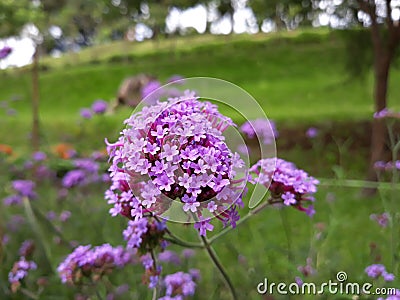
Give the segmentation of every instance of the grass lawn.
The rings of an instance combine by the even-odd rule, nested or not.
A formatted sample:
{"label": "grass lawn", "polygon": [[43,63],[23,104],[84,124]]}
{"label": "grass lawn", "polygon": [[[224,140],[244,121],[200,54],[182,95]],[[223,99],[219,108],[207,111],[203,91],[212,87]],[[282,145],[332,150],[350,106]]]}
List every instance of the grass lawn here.
{"label": "grass lawn", "polygon": [[[372,97],[372,80],[370,75],[364,82],[348,81],[342,64],[344,53],[342,42],[336,34],[325,31],[306,32],[271,35],[262,34],[254,36],[212,37],[205,36],[180,38],[172,49],[170,41],[162,41],[156,46],[149,42],[134,44],[118,43],[114,45],[99,46],[84,50],[81,54],[72,54],[56,59],[42,59],[46,70],[41,72],[40,81],[40,111],[43,139],[45,143],[52,144],[62,141],[73,141],[71,136],[80,132],[79,109],[89,105],[96,99],[100,98],[110,100],[114,98],[119,85],[125,77],[143,72],[156,75],[163,81],[175,73],[186,77],[205,76],[220,78],[230,81],[245,89],[260,103],[269,118],[285,126],[296,126],[300,123],[305,124],[321,123],[327,120],[341,121],[370,119],[373,112]],[[29,69],[19,69],[0,72],[0,100],[7,100],[18,96],[21,100],[11,104],[18,111],[18,115],[10,117],[3,114],[0,124],[3,129],[0,133],[2,142],[11,145],[17,150],[27,150],[27,133],[30,127],[30,103],[31,87]],[[127,109],[101,122],[91,121],[86,124],[86,143],[100,147],[99,135],[113,137],[120,128],[121,120],[131,112]],[[389,103],[396,108],[400,107],[395,91],[400,75],[400,71],[394,70],[391,77],[391,89]],[[76,56],[75,64],[72,60]]]}

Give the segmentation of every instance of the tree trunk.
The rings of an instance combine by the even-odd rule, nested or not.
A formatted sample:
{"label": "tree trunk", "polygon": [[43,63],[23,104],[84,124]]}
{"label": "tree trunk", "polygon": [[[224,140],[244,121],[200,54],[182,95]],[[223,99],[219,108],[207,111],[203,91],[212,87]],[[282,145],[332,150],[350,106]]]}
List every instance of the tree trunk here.
{"label": "tree trunk", "polygon": [[39,50],[37,45],[33,57],[32,80],[32,135],[31,139],[32,143],[32,147],[34,151],[38,151],[40,143],[39,128]]}
{"label": "tree trunk", "polygon": [[[387,95],[390,65],[391,61],[391,55],[387,53],[381,53],[375,53],[374,72],[375,81],[374,92],[374,101],[375,105],[374,108],[376,112],[378,112],[387,107]],[[383,119],[374,119],[372,125],[369,168],[367,176],[367,180],[372,181],[377,181],[377,175],[374,167],[375,161],[384,160],[385,149],[387,137],[387,132],[385,122]],[[374,189],[368,189],[363,192],[370,195],[376,192]]]}

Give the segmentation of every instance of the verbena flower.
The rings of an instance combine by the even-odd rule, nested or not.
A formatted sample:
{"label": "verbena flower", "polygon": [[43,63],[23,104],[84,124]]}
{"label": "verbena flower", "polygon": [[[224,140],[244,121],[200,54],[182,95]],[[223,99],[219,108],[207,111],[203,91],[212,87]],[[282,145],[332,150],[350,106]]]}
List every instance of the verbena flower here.
{"label": "verbena flower", "polygon": [[141,92],[142,96],[142,99],[146,98],[149,95],[159,88],[161,87],[161,83],[157,80],[151,80],[143,87]]}
{"label": "verbena flower", "polygon": [[387,226],[389,222],[389,214],[385,212],[386,213],[378,214],[372,214],[370,215],[370,219],[375,221],[382,227],[387,227]]}
{"label": "verbena flower", "polygon": [[184,77],[183,77],[180,75],[175,75],[171,76],[171,77],[167,79],[167,83],[174,83],[183,84],[184,82]]}
{"label": "verbena flower", "polygon": [[21,257],[18,261],[14,263],[13,267],[9,273],[8,275],[8,279],[11,285],[11,291],[16,292],[20,286],[21,285],[21,281],[27,276],[29,271],[31,270],[35,270],[37,267],[36,263],[32,261],[28,261],[24,258],[26,257]]}
{"label": "verbena flower", "polygon": [[373,117],[376,119],[393,118],[400,118],[400,113],[398,112],[394,112],[388,109],[389,108],[385,108],[380,111],[374,113]]}
{"label": "verbena flower", "polygon": [[376,279],[380,277],[381,277],[386,281],[393,281],[395,278],[396,277],[392,274],[387,272],[384,265],[380,264],[375,264],[368,266],[365,270],[365,271],[369,277]]}
{"label": "verbena flower", "polygon": [[114,207],[109,211],[113,216],[121,214],[131,219],[137,220],[150,213],[160,215],[167,211],[175,200],[180,202],[183,210],[187,215],[189,221],[193,214],[199,220],[195,227],[204,235],[206,230],[212,230],[212,225],[207,220],[216,215],[225,225],[229,224],[234,225],[238,218],[237,207],[243,205],[242,200],[245,178],[237,178],[238,170],[243,169],[244,165],[238,154],[231,151],[226,144],[222,133],[228,127],[234,125],[231,119],[220,114],[216,106],[208,102],[200,102],[194,94],[187,92],[184,97],[172,98],[165,102],[159,102],[153,106],[146,107],[126,120],[127,128],[122,131],[118,142],[106,146],[113,164],[109,169],[113,183],[106,193],[106,198]]}
{"label": "verbena flower", "polygon": [[192,249],[187,248],[187,249],[182,250],[181,256],[182,254],[183,258],[188,259],[194,256],[195,255],[195,251]]}
{"label": "verbena flower", "polygon": [[278,132],[274,123],[273,122],[263,118],[258,118],[260,119],[250,120],[245,122],[240,128],[241,132],[243,132],[248,138],[252,139],[258,137],[262,139],[260,142],[264,143],[266,145],[272,144],[278,136]]}
{"label": "verbena flower", "polygon": [[249,181],[254,184],[258,183],[266,186],[271,194],[274,203],[279,202],[286,206],[291,206],[305,212],[311,217],[315,212],[313,205],[307,205],[314,200],[313,195],[317,190],[318,180],[310,176],[304,171],[296,168],[294,164],[281,159],[267,158],[259,161],[250,168],[252,179]]}
{"label": "verbena flower", "polygon": [[93,112],[93,113],[98,114],[104,114],[106,111],[108,107],[108,103],[106,101],[99,99],[100,100],[95,100],[92,105],[91,108]]}
{"label": "verbena flower", "polygon": [[98,173],[100,168],[99,163],[91,159],[85,158],[81,158],[73,160],[73,165],[77,168],[67,172],[64,176],[62,180],[62,185],[66,188],[70,188],[76,186],[83,186],[95,182],[102,180]]}
{"label": "verbena flower", "polygon": [[375,112],[373,116],[375,119],[379,119],[384,118],[388,115],[389,111],[387,108],[382,109],[381,111]]}
{"label": "verbena flower", "polygon": [[64,211],[61,212],[59,218],[60,221],[62,222],[66,222],[71,216],[71,212],[69,211],[64,210]]}
{"label": "verbena flower", "polygon": [[179,265],[181,264],[181,260],[179,256],[174,252],[169,250],[166,250],[158,254],[158,261],[172,264]]}
{"label": "verbena flower", "polygon": [[381,161],[376,161],[374,164],[374,169],[378,171],[386,171],[390,172],[394,170],[394,169],[399,170],[400,170],[400,160],[398,160],[394,162],[392,161],[387,162]]}
{"label": "verbena flower", "polygon": [[143,284],[148,286],[150,289],[154,289],[159,283],[159,277],[161,273],[162,268],[160,265],[156,265],[150,253],[148,253],[141,256],[140,260],[142,264],[145,269],[145,271],[142,277],[142,282]]}
{"label": "verbena flower", "polygon": [[8,46],[6,46],[1,49],[0,50],[0,59],[4,59],[5,58],[10,54],[11,54],[12,50],[12,48]]}
{"label": "verbena flower", "polygon": [[19,250],[19,254],[21,257],[28,258],[32,255],[35,249],[35,245],[33,241],[31,240],[25,240],[21,245]]}
{"label": "verbena flower", "polygon": [[124,239],[127,241],[128,248],[135,248],[139,249],[142,253],[146,253],[149,249],[153,249],[159,245],[160,245],[166,230],[165,222],[160,222],[153,218],[141,218],[136,220],[129,220],[127,228],[123,232]]}
{"label": "verbena flower", "polygon": [[80,114],[82,118],[87,119],[91,119],[92,117],[92,111],[90,109],[86,108],[82,108],[80,111]]}
{"label": "verbena flower", "polygon": [[306,136],[311,139],[312,139],[318,136],[319,132],[319,130],[318,129],[314,127],[309,127],[311,128],[308,128],[306,132]]}
{"label": "verbena flower", "polygon": [[12,187],[15,193],[3,199],[4,204],[7,205],[18,205],[22,203],[24,197],[26,197],[30,200],[36,199],[37,195],[35,191],[34,192],[35,187],[35,183],[33,181],[29,180],[15,180],[11,182]]}
{"label": "verbena flower", "polygon": [[165,287],[165,292],[166,296],[158,299],[172,299],[169,297],[177,297],[181,296],[182,298],[171,298],[174,299],[183,299],[183,298],[194,295],[196,287],[195,278],[192,274],[181,272],[176,273],[165,276],[163,283]]}
{"label": "verbena flower", "polygon": [[116,268],[122,268],[128,264],[134,263],[134,253],[123,248],[122,246],[114,247],[108,244],[103,244],[103,245],[92,248],[91,245],[81,246],[77,247],[72,253],[68,255],[66,259],[58,266],[57,270],[61,279],[62,283],[75,284],[81,284],[85,277],[93,282],[98,281],[102,276],[111,273]]}
{"label": "verbena flower", "polygon": [[12,182],[12,186],[15,191],[19,193],[19,195],[30,198],[31,199],[36,197],[36,194],[34,190],[35,186],[35,184],[33,181],[29,180],[15,180]]}
{"label": "verbena flower", "polygon": [[67,188],[71,188],[71,187],[83,185],[87,184],[87,178],[86,173],[82,170],[76,169],[78,170],[72,170],[67,172],[64,176],[62,180],[62,183],[63,187]]}
{"label": "verbena flower", "polygon": [[32,159],[36,161],[42,161],[46,159],[47,157],[47,156],[44,152],[38,151],[36,153],[35,151],[32,155]]}
{"label": "verbena flower", "polygon": [[316,273],[316,271],[312,266],[312,260],[311,258],[307,258],[305,266],[299,266],[298,269],[305,277],[310,276]]}

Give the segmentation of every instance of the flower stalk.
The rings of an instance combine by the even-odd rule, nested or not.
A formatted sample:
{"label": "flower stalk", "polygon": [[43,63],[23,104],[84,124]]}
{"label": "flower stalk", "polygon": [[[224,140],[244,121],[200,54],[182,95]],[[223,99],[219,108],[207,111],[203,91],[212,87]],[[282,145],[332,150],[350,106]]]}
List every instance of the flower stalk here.
{"label": "flower stalk", "polygon": [[232,299],[237,300],[238,298],[234,287],[225,269],[221,263],[215,251],[205,236],[201,235],[199,235],[200,238],[205,248],[207,253],[211,259],[214,264],[220,272],[224,279],[227,286],[228,286],[232,296]]}

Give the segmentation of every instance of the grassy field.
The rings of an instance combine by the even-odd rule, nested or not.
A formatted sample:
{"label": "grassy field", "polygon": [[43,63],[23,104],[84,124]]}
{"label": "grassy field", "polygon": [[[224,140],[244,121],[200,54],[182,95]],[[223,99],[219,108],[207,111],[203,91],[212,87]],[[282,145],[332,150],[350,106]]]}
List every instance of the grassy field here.
{"label": "grassy field", "polygon": [[[160,42],[157,46],[149,42],[138,44],[120,43],[86,49],[80,54],[72,54],[56,59],[43,59],[43,70],[40,79],[40,92],[41,96],[40,113],[44,141],[50,144],[68,139],[71,134],[79,131],[79,109],[91,104],[93,100],[100,98],[110,100],[114,98],[119,85],[125,77],[143,72],[153,74],[163,80],[176,73],[186,77],[205,76],[220,78],[233,82],[248,91],[263,107],[267,116],[281,124],[290,125],[319,123],[329,120],[359,120],[370,119],[373,112],[372,97],[372,78],[367,76],[366,82],[349,81],[343,67],[344,47],[336,34],[323,31],[269,35],[218,37],[194,37],[180,38],[172,49],[170,41]],[[30,97],[31,93],[30,72],[26,69],[4,71],[0,73],[0,100],[7,100],[16,96],[22,100],[12,104],[18,112],[17,116],[9,117],[3,114],[1,121],[1,140],[17,149],[26,146],[26,133],[30,127]],[[94,131],[112,137],[119,129],[120,119],[130,113],[127,109],[116,116],[95,124],[89,124],[89,132]],[[393,91],[400,76],[400,71],[393,71],[391,78],[391,86]],[[389,102],[395,107],[400,107],[395,92],[391,92]],[[89,138],[97,146],[101,146],[93,139]]]}
{"label": "grassy field", "polygon": [[[373,112],[372,91],[373,83],[371,73],[364,82],[349,81],[343,66],[345,51],[342,41],[335,32],[321,30],[249,36],[216,37],[212,36],[184,37],[174,40],[128,44],[124,42],[98,46],[57,59],[43,58],[40,79],[40,107],[42,150],[47,151],[60,142],[70,143],[83,155],[104,148],[104,136],[114,141],[122,127],[122,122],[130,113],[130,108],[122,109],[112,116],[101,116],[82,122],[79,115],[80,108],[87,107],[97,98],[112,100],[120,83],[125,77],[143,72],[153,74],[163,81],[175,73],[186,77],[203,76],[216,77],[233,82],[254,96],[270,118],[276,122],[281,135],[277,141],[278,156],[288,159],[314,176],[321,177],[363,179],[368,155],[368,126],[365,122],[370,120]],[[305,281],[321,283],[335,278],[337,272],[346,271],[351,282],[371,281],[364,272],[365,267],[373,263],[377,253],[390,271],[393,237],[389,228],[382,228],[369,219],[370,214],[383,212],[383,205],[379,195],[366,199],[361,197],[359,188],[345,187],[344,181],[323,181],[316,196],[316,215],[311,219],[295,210],[266,209],[239,227],[215,242],[215,248],[239,292],[239,299],[290,299],[286,296],[263,297],[257,294],[256,285],[266,277],[273,282],[283,281],[293,282],[298,275]],[[50,210],[71,210],[71,219],[61,227],[65,238],[83,244],[91,243],[95,245],[108,242],[114,245],[124,244],[121,233],[126,224],[125,219],[108,217],[108,206],[102,196],[107,184],[91,186],[88,190],[72,190],[65,201],[55,201],[57,191],[50,183],[40,188],[40,197],[33,205],[45,213]],[[19,101],[10,101],[10,106],[18,112],[11,117],[0,111],[0,143],[11,145],[16,157],[25,158],[29,152],[30,112],[31,89],[29,68],[0,72],[0,100],[9,100],[18,96]],[[185,263],[184,268],[199,268],[202,278],[195,299],[231,299],[220,277],[208,261],[205,253],[198,251],[195,259]],[[125,270],[113,279],[115,285],[126,283],[131,284],[131,293],[119,299],[150,299],[152,294],[139,286],[142,269],[140,265],[137,269]],[[33,236],[29,221],[12,238],[10,245],[4,252],[4,267],[0,273],[0,292],[6,290],[6,284],[1,282],[15,259],[13,251],[24,240]],[[60,285],[56,276],[48,276],[50,281],[45,299],[71,299],[76,290]],[[55,268],[68,252],[63,246],[54,243],[54,234],[42,223],[47,243],[51,245],[51,267]],[[395,109],[400,109],[400,103],[397,92],[400,71],[394,70],[391,75],[389,104]],[[193,243],[198,240],[194,229],[171,223],[171,230]],[[23,208],[0,208],[0,231],[14,214],[24,214]],[[306,296],[302,295],[292,299],[352,299],[347,295],[334,295]],[[307,258],[311,258],[315,273],[305,278],[297,268],[306,264]],[[304,137],[309,126],[320,128],[320,135],[312,141]],[[3,188],[0,195],[8,193],[7,173],[0,176]],[[44,262],[43,254],[38,254],[38,262]],[[398,276],[392,286],[400,285]],[[36,276],[48,274],[42,270]],[[371,296],[360,299],[377,299]],[[177,267],[165,267],[171,271]]]}

